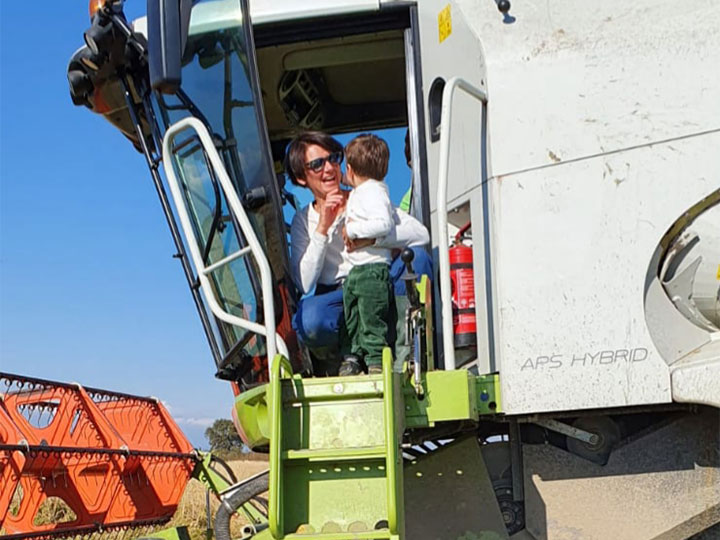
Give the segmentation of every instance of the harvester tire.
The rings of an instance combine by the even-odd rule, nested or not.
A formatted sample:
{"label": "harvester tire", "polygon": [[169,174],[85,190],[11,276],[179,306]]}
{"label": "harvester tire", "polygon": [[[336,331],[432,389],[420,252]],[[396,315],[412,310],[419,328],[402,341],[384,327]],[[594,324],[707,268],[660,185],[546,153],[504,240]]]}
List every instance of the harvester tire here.
{"label": "harvester tire", "polygon": [[218,540],[231,540],[230,527],[230,521],[233,514],[237,511],[240,506],[268,490],[269,486],[269,471],[266,471],[248,480],[243,482],[230,496],[224,499],[217,511],[214,524],[215,538]]}

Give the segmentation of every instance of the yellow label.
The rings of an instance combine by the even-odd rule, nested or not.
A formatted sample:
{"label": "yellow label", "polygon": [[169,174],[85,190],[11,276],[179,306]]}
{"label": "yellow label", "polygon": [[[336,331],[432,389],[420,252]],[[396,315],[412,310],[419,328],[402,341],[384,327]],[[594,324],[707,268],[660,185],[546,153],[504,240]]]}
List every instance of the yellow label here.
{"label": "yellow label", "polygon": [[450,35],[452,31],[451,12],[451,7],[449,3],[438,15],[439,43],[443,42]]}
{"label": "yellow label", "polygon": [[717,278],[719,281],[720,279],[720,265],[718,265]]}

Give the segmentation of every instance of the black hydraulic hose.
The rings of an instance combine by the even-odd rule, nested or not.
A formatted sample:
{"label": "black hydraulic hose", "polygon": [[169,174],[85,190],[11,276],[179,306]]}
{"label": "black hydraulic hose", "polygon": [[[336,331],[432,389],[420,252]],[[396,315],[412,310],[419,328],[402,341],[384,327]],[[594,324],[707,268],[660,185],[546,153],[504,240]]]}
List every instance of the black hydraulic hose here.
{"label": "black hydraulic hose", "polygon": [[219,508],[216,514],[214,528],[216,540],[232,540],[230,532],[230,519],[240,506],[247,502],[254,497],[268,490],[269,484],[269,471],[266,471],[252,478],[241,485],[228,497],[223,499]]}
{"label": "black hydraulic hose", "polygon": [[210,253],[215,236],[221,225],[222,213],[220,190],[214,170],[210,164],[210,160],[205,149],[201,146],[205,160],[208,165],[208,169],[213,189],[215,200],[215,205],[213,219],[206,243],[203,250],[202,259],[203,263],[207,264]]}
{"label": "black hydraulic hose", "polygon": [[210,463],[215,473],[221,476],[223,475],[217,470],[213,468],[212,465],[215,464],[219,465],[224,471],[227,476],[223,477],[223,481],[227,482],[228,485],[233,485],[239,483],[233,471],[227,462],[221,459],[215,455],[211,454],[211,459]]}

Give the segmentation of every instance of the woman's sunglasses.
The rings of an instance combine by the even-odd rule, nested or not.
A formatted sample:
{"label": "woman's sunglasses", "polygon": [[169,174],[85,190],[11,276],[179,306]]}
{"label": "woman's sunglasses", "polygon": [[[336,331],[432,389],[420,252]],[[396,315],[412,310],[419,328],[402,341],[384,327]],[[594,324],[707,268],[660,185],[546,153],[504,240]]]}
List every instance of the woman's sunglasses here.
{"label": "woman's sunglasses", "polygon": [[305,168],[315,173],[321,172],[326,162],[333,164],[340,164],[344,158],[342,150],[337,152],[334,152],[325,157],[317,158],[306,163],[305,164]]}

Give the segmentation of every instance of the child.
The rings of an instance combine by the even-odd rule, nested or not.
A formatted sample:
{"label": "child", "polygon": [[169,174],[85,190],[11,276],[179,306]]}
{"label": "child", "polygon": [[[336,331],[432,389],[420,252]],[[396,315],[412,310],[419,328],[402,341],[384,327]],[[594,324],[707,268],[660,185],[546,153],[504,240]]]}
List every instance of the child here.
{"label": "child", "polygon": [[[371,245],[348,252],[348,260],[353,265],[343,285],[343,303],[348,342],[343,346],[345,355],[339,371],[342,376],[359,374],[363,369],[360,361],[364,360],[369,374],[382,373],[382,349],[388,345],[389,320],[391,315],[392,291],[389,273],[391,254],[389,249]],[[383,181],[388,169],[389,153],[388,147],[384,140],[372,134],[364,134],[353,139],[345,148],[347,182],[353,189],[347,200],[343,233],[346,244],[357,239],[374,239],[386,236],[393,229],[393,210],[386,185]]]}

